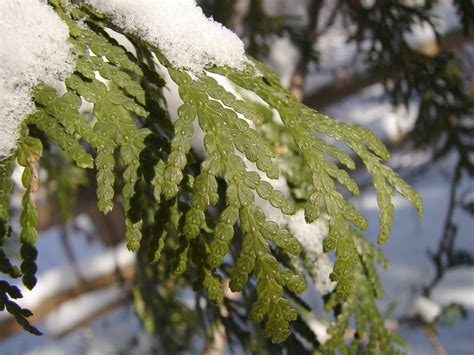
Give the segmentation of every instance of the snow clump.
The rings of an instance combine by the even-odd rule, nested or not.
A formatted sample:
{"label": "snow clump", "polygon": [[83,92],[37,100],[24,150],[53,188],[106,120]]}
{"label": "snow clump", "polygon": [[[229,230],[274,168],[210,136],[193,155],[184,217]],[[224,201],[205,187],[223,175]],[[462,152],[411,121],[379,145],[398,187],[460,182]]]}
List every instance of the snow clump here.
{"label": "snow clump", "polygon": [[[266,201],[256,195],[256,203],[265,213],[269,219],[277,223],[283,228],[287,228],[294,237],[299,241],[303,248],[307,257],[313,264],[313,268],[312,273],[316,289],[324,296],[334,290],[336,283],[330,280],[330,275],[333,268],[333,263],[328,256],[323,250],[323,241],[328,236],[329,230],[329,216],[323,215],[317,220],[309,225],[304,218],[304,210],[298,210],[293,216],[285,215],[278,209],[272,206]],[[274,188],[283,192],[289,194],[288,186],[285,179],[281,176],[279,180],[274,180],[266,179],[262,176],[267,181],[271,183]]]}
{"label": "snow clump", "polygon": [[241,69],[246,61],[244,46],[236,34],[211,19],[207,18],[193,0],[84,0],[100,12],[109,16],[116,25],[125,30],[158,47],[162,53],[174,67],[187,70],[196,75],[202,73],[205,67],[212,65],[222,66],[226,65],[234,68]]}
{"label": "snow clump", "polygon": [[433,323],[436,319],[442,312],[442,306],[435,302],[430,299],[423,296],[418,296],[414,301],[412,306],[411,313],[413,315],[419,316],[424,322],[429,323]]}
{"label": "snow clump", "polygon": [[39,0],[1,0],[0,5],[0,116],[0,159],[9,155],[16,147],[22,121],[36,109],[31,96],[31,91],[38,83],[54,84],[59,79],[63,79],[74,70],[73,60],[67,40],[69,36],[68,28],[50,6]]}
{"label": "snow clump", "polygon": [[332,272],[333,264],[328,255],[323,252],[323,241],[328,236],[329,230],[329,216],[323,215],[317,220],[310,224],[306,223],[304,215],[304,210],[298,210],[296,214],[292,216],[287,216],[288,220],[287,228],[292,234],[302,245],[308,258],[314,263],[313,275],[316,288],[323,296],[333,291],[335,287],[335,282],[331,281],[329,276]]}

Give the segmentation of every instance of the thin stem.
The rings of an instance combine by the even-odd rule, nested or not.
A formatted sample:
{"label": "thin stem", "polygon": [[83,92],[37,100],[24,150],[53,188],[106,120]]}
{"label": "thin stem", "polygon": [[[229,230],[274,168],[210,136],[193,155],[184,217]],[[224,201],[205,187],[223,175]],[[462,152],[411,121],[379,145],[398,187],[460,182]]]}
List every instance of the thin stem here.
{"label": "thin stem", "polygon": [[308,6],[309,21],[305,32],[306,32],[300,49],[301,53],[301,57],[297,66],[292,76],[290,84],[290,90],[300,101],[303,99],[305,78],[308,70],[308,66],[312,55],[314,44],[318,35],[317,31],[318,27],[318,22],[320,11],[324,3],[324,0],[312,0]]}

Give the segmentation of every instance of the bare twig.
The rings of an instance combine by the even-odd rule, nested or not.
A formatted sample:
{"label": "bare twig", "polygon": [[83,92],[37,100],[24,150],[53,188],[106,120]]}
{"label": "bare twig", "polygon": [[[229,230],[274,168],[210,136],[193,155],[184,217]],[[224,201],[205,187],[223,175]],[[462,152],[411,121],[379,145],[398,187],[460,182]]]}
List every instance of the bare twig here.
{"label": "bare twig", "polygon": [[447,214],[445,220],[442,237],[440,239],[436,253],[428,252],[435,266],[435,276],[428,285],[424,288],[423,293],[428,298],[435,286],[440,282],[448,268],[450,267],[451,255],[453,251],[456,232],[456,228],[452,221],[454,212],[456,205],[456,199],[458,184],[461,177],[463,162],[461,157],[457,164],[451,181],[450,190],[450,194]]}
{"label": "bare twig", "polygon": [[432,328],[432,327],[425,325],[422,326],[423,331],[435,350],[435,354],[438,355],[447,355],[447,353],[440,341],[439,338],[436,333]]}
{"label": "bare twig", "polygon": [[308,70],[308,66],[313,50],[313,46],[317,36],[318,19],[324,0],[312,0],[308,6],[309,19],[302,44],[300,49],[301,53],[301,57],[290,81],[290,90],[295,96],[301,100],[303,99],[305,78]]}

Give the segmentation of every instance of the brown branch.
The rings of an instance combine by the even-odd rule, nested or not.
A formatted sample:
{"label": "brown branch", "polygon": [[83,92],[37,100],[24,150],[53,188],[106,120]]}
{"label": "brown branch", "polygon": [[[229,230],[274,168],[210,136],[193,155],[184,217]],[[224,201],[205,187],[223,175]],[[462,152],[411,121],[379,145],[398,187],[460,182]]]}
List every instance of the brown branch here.
{"label": "brown branch", "polygon": [[[50,312],[55,309],[61,304],[67,301],[75,298],[83,294],[88,292],[105,288],[120,283],[115,269],[109,273],[76,285],[72,288],[60,292],[42,301],[38,306],[31,310],[33,312],[33,316],[28,320],[32,323],[37,323],[42,319]],[[11,318],[0,321],[0,340],[7,338],[22,330],[22,329],[12,316]],[[135,269],[134,263],[120,268],[121,277],[125,280],[132,280]]]}
{"label": "brown branch", "polygon": [[[228,341],[228,338],[226,330],[221,320],[216,326],[213,335],[213,339],[207,344],[202,353],[202,355],[219,355],[224,354],[226,345]],[[232,292],[229,285],[230,279],[226,277],[223,281],[223,286],[225,298],[232,300],[236,300],[240,298],[242,294]],[[219,313],[221,318],[229,317],[229,311],[224,304],[219,305]]]}
{"label": "brown branch", "polygon": [[290,83],[290,90],[298,99],[302,100],[304,93],[304,84],[313,48],[314,43],[317,38],[317,31],[319,14],[323,4],[324,0],[312,0],[308,6],[309,21],[305,31],[304,40],[301,47],[301,57],[293,74]]}
{"label": "brown branch", "polygon": [[416,316],[407,316],[400,319],[396,321],[392,321],[388,324],[389,330],[396,331],[402,324],[414,328],[418,328],[422,330],[428,340],[431,344],[434,350],[436,355],[448,355],[438,336],[435,330],[431,325],[426,323]]}
{"label": "brown branch", "polygon": [[227,337],[225,328],[223,324],[219,323],[216,327],[213,333],[213,339],[203,350],[201,355],[220,355],[224,354],[227,341]]}
{"label": "brown branch", "polygon": [[436,333],[432,328],[432,327],[424,325],[422,328],[426,336],[430,342],[434,349],[436,355],[447,355],[447,353],[440,341],[439,338]]}
{"label": "brown branch", "polygon": [[[332,83],[318,89],[304,98],[303,102],[308,106],[320,109],[328,106],[362,90],[363,89],[375,84],[381,82],[387,78],[397,74],[397,70],[383,69],[385,70],[374,70],[371,72],[365,72],[356,74],[343,86],[335,87]],[[474,32],[467,36],[460,29],[441,37],[438,50],[449,51],[459,47],[467,43],[474,41]],[[429,47],[432,52],[433,42],[420,46],[418,50],[425,52]]]}

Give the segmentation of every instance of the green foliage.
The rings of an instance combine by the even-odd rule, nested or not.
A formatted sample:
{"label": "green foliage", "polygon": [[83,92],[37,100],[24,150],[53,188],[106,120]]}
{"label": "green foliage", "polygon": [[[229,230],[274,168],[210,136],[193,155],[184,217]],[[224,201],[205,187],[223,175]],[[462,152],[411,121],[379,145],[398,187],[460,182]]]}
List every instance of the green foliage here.
{"label": "green foliage", "polygon": [[[10,178],[13,173],[14,167],[14,163],[13,159],[7,159],[0,162],[0,235],[0,270],[2,273],[14,278],[21,276],[21,271],[11,263],[7,256],[7,255],[3,248],[3,245],[7,238],[9,238],[11,234],[11,228],[8,222],[9,218],[9,201],[11,192],[13,187]],[[6,297],[8,296],[4,293],[2,297]]]}
{"label": "green foliage", "polygon": [[[184,122],[191,124],[196,115],[200,126],[205,133],[204,141],[207,157],[201,164],[200,173],[194,180],[190,208],[184,215],[183,235],[190,242],[179,255],[185,256],[190,248],[199,276],[196,288],[200,288],[199,283],[208,290],[210,299],[215,301],[222,300],[222,286],[211,270],[220,265],[234,234],[233,226],[240,216],[240,226],[244,234],[241,256],[237,260],[234,269],[230,276],[230,286],[232,291],[237,292],[242,290],[247,282],[249,274],[254,271],[258,282],[258,297],[250,316],[252,320],[262,321],[264,316],[268,316],[265,333],[275,341],[279,342],[288,336],[288,321],[295,319],[296,314],[282,296],[284,285],[299,293],[305,290],[304,281],[295,279],[285,271],[281,270],[276,260],[269,255],[270,249],[265,239],[272,240],[289,253],[299,254],[299,244],[285,231],[279,229],[278,225],[267,221],[262,211],[254,205],[253,191],[287,214],[294,212],[294,206],[281,192],[275,191],[269,183],[263,181],[256,172],[248,171],[242,157],[236,154],[235,150],[239,151],[269,177],[274,178],[278,177],[278,169],[271,159],[273,155],[270,149],[259,133],[237,116],[236,112],[227,108],[212,98],[220,98],[219,93],[223,90],[213,79],[193,80],[187,74],[169,68],[170,75],[180,87],[179,93],[185,104],[178,109],[180,113],[175,125],[177,133],[171,143],[171,151],[164,173],[164,186],[173,185],[163,189],[165,198],[173,198],[187,162],[185,155],[190,148],[191,125],[187,131]],[[200,240],[194,241],[202,231],[209,228],[206,222],[206,212],[209,206],[217,204],[219,198],[217,177],[223,178],[227,186],[224,209],[214,230],[214,237],[209,247]],[[236,107],[232,99],[228,97],[222,101]],[[181,263],[180,273],[183,272]]]}
{"label": "green foliage", "polygon": [[22,199],[22,210],[20,216],[20,224],[21,228],[20,237],[20,241],[22,245],[20,252],[22,257],[21,270],[23,274],[22,279],[23,283],[28,289],[32,289],[35,285],[37,281],[35,276],[37,269],[35,261],[37,256],[37,251],[35,247],[37,239],[37,233],[36,228],[38,217],[36,209],[31,199],[30,194],[38,189],[38,177],[34,164],[42,154],[42,145],[40,140],[29,136],[25,136],[20,143],[19,152],[17,157],[17,161],[19,165],[24,167],[23,173],[21,179],[23,186],[25,189]]}
{"label": "green foliage", "polygon": [[277,110],[310,169],[312,186],[305,211],[307,221],[312,222],[324,213],[331,217],[330,232],[323,245],[326,251],[335,250],[337,259],[331,279],[338,282],[337,289],[338,300],[346,299],[351,291],[353,283],[353,267],[357,262],[357,252],[351,235],[355,232],[354,226],[363,231],[367,228],[367,220],[343,196],[336,186],[336,181],[356,196],[359,192],[357,185],[349,176],[347,172],[326,159],[325,155],[335,158],[348,169],[354,169],[355,164],[347,154],[317,138],[314,134],[325,134],[335,140],[345,143],[359,156],[372,176],[380,209],[379,217],[381,228],[378,238],[379,243],[384,243],[390,232],[393,215],[393,205],[391,201],[394,188],[415,205],[421,217],[422,211],[422,203],[418,194],[391,169],[381,164],[380,160],[389,158],[386,149],[369,130],[337,122],[304,106],[280,84],[277,77],[262,65],[255,61],[255,69],[249,68],[247,72],[239,72],[228,69],[219,68],[214,71],[227,77],[241,87],[256,93],[272,107]]}
{"label": "green foliage", "polygon": [[[22,177],[22,182],[25,188],[22,200],[22,209],[20,217],[21,230],[20,235],[21,247],[20,252],[22,261],[20,269],[11,262],[3,247],[6,238],[12,236],[11,228],[8,223],[9,217],[9,201],[13,186],[10,178],[14,169],[14,157],[0,161],[0,272],[12,278],[22,277],[23,284],[29,289],[33,288],[36,283],[35,273],[37,268],[35,262],[37,254],[35,246],[37,232],[36,231],[37,213],[30,199],[30,191],[36,187],[37,179],[34,164],[41,154],[41,143],[35,139],[27,136],[22,139],[17,152],[17,162],[25,167]],[[23,328],[32,334],[41,335],[40,331],[31,325],[27,320],[32,314],[29,310],[22,308],[11,299],[22,298],[21,290],[4,280],[0,280],[0,311],[7,310]]]}
{"label": "green foliage", "polygon": [[[394,105],[402,104],[408,107],[411,100],[416,97],[419,101],[416,123],[411,133],[415,145],[432,148],[434,155],[434,159],[438,159],[453,151],[457,152],[462,158],[462,168],[472,176],[474,175],[474,162],[470,156],[473,150],[472,144],[467,143],[472,135],[472,115],[474,111],[474,101],[465,86],[466,83],[461,71],[463,66],[453,51],[446,51],[441,44],[434,53],[424,53],[423,49],[414,48],[405,35],[407,30],[417,23],[425,23],[439,38],[433,17],[429,14],[436,2],[427,1],[422,4],[407,6],[398,1],[390,1],[383,5],[366,8],[360,4],[347,4],[345,9],[356,24],[350,39],[357,43],[366,38],[370,38],[371,43],[367,52],[363,53],[375,72],[382,73],[385,89]],[[474,22],[474,8],[471,0],[457,0],[452,3],[457,9],[464,31],[467,35]],[[385,19],[380,21],[374,19]]]}
{"label": "green foliage", "polygon": [[[355,272],[355,285],[352,293],[341,307],[336,307],[334,295],[328,299],[325,306],[327,310],[334,309],[336,321],[328,330],[331,339],[323,345],[322,351],[331,353],[338,349],[341,353],[356,354],[360,353],[369,354],[400,354],[407,345],[397,333],[388,329],[384,324],[384,318],[378,309],[375,301],[381,294],[382,288],[373,264],[377,261],[386,267],[387,263],[380,250],[367,242],[360,236],[354,236],[359,254],[360,262]],[[345,333],[352,318],[355,322],[355,333],[350,343],[345,340]]]}
{"label": "green foliage", "polygon": [[[10,196],[13,186],[10,178],[13,173],[14,167],[14,163],[13,159],[8,159],[0,161],[0,202],[1,200],[0,209],[0,247],[2,247],[3,242],[5,238],[9,237],[11,232],[11,228],[8,223],[9,217],[9,202]],[[2,272],[8,274],[10,273],[11,269],[6,263],[2,263]],[[0,254],[3,261],[5,257],[6,257],[2,249]]]}
{"label": "green foliage", "polygon": [[40,331],[29,323],[27,318],[33,315],[28,309],[21,308],[18,304],[10,299],[17,299],[22,298],[21,291],[15,286],[10,285],[5,280],[0,280],[0,311],[7,310],[23,328],[23,329],[34,335],[43,335]]}
{"label": "green foliage", "polygon": [[[223,307],[232,307],[221,284],[228,281],[231,291],[243,295],[252,322],[263,323],[263,334],[277,344],[287,339],[300,349],[305,348],[289,328],[316,344],[307,323],[298,314],[299,295],[308,287],[300,257],[302,246],[288,231],[269,219],[256,201],[256,196],[285,215],[293,215],[296,211],[295,196],[288,197],[266,180],[279,178],[281,162],[275,153],[277,143],[287,146],[289,163],[284,173],[298,199],[303,201],[307,223],[313,222],[323,215],[329,216],[329,234],[324,243],[325,252],[334,251],[337,259],[330,279],[338,283],[327,307],[337,310],[337,319],[330,331],[332,338],[323,348],[329,351],[344,347],[344,332],[352,315],[356,318],[359,336],[369,330],[369,343],[364,345],[358,338],[352,345],[354,351],[365,345],[369,352],[378,349],[392,351],[395,336],[386,329],[375,302],[381,291],[373,263],[380,253],[358,235],[367,228],[367,220],[344,196],[339,185],[354,195],[359,195],[359,188],[348,172],[356,167],[350,154],[332,145],[331,140],[343,143],[359,157],[372,176],[380,209],[380,231],[377,242],[383,243],[390,233],[393,213],[392,195],[396,189],[422,213],[422,203],[418,194],[380,161],[388,158],[388,151],[369,130],[338,122],[303,105],[282,86],[274,73],[257,61],[251,61],[244,70],[215,67],[207,69],[213,72],[194,77],[171,66],[156,48],[126,33],[85,5],[74,7],[52,2],[57,12],[68,25],[76,58],[76,70],[66,81],[66,93],[60,96],[54,89],[41,85],[34,91],[37,111],[26,120],[32,131],[24,130],[17,154],[18,164],[24,167],[22,182],[25,188],[20,219],[23,262],[21,266],[24,285],[34,287],[36,226],[37,215],[30,196],[38,182],[34,164],[41,154],[41,142],[33,133],[33,128],[42,132],[49,155],[59,148],[61,157],[74,162],[81,168],[96,168],[97,204],[100,211],[108,214],[118,200],[125,213],[126,238],[129,249],[147,256],[161,280],[186,280],[199,295],[203,289],[208,300]],[[165,74],[177,85],[182,103],[178,110],[176,122],[171,123],[162,94]],[[9,196],[12,160],[0,166],[2,208],[0,218],[2,230],[7,231],[8,210],[3,207]],[[218,83],[217,76],[227,79],[245,95],[246,90],[256,94],[267,104],[257,104],[238,98]],[[135,47],[136,56],[129,52],[107,33],[106,26],[125,35]],[[192,148],[191,139],[198,126],[202,130],[205,157],[199,157]],[[277,111],[283,122],[271,139],[269,127],[273,111]],[[4,301],[5,307],[19,317],[28,314]],[[215,320],[224,324],[232,321],[220,315],[214,315]],[[81,107],[92,104],[92,113],[83,114]],[[8,263],[2,263],[2,271],[10,275]],[[20,296],[6,286],[4,294]],[[244,339],[248,336],[243,332],[237,336]],[[141,312],[146,324],[148,317]]]}

